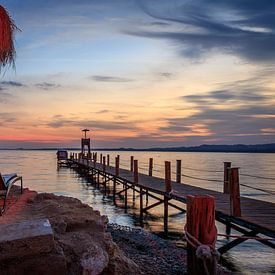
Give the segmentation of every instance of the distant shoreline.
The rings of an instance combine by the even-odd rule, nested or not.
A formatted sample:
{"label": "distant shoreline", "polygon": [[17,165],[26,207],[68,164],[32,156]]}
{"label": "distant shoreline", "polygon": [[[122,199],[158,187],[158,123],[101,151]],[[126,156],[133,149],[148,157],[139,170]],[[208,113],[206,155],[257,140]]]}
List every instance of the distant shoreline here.
{"label": "distant shoreline", "polygon": [[[120,151],[131,152],[129,151],[138,152],[197,152],[204,153],[202,152],[217,153],[275,153],[275,142],[270,144],[264,144],[246,145],[242,144],[230,145],[204,145],[188,147],[179,147],[157,148],[140,148],[142,149],[134,148],[93,148],[94,151]],[[69,151],[80,151],[80,148],[66,148],[58,147],[60,148],[55,147],[56,148],[13,148],[15,149],[9,148],[0,148],[0,150],[26,151],[56,151],[61,149]]]}

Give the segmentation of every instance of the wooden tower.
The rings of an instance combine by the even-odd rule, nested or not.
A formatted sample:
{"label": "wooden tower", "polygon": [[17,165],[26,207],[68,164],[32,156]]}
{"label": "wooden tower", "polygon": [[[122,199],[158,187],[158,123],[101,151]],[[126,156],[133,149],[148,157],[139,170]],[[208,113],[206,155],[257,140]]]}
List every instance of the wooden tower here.
{"label": "wooden tower", "polygon": [[90,138],[87,138],[86,133],[90,130],[86,129],[81,130],[85,133],[84,139],[83,137],[81,140],[81,152],[82,158],[90,158],[91,154],[90,142]]}

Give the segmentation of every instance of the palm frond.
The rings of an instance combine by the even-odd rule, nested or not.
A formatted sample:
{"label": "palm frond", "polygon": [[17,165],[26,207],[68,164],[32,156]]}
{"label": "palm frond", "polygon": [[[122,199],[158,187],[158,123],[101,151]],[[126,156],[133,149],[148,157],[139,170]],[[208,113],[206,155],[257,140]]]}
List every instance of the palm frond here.
{"label": "palm frond", "polygon": [[9,14],[4,7],[0,5],[0,70],[7,65],[10,65],[14,67],[14,62],[16,54],[15,48],[14,45],[14,31],[18,29]]}

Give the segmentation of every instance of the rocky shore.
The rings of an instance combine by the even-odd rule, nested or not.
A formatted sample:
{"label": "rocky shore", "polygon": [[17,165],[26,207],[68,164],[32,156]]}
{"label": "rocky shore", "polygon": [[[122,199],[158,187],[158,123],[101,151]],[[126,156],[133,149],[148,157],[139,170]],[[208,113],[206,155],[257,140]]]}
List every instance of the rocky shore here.
{"label": "rocky shore", "polygon": [[[154,235],[138,229],[132,229],[115,225],[108,225],[108,220],[106,216],[101,216],[99,212],[94,210],[89,206],[74,198],[67,197],[46,193],[39,194],[35,192],[25,189],[23,196],[15,195],[12,200],[7,211],[4,216],[0,217],[0,226],[46,218],[50,221],[54,237],[53,239],[54,245],[49,251],[30,256],[23,248],[21,254],[18,250],[15,256],[3,257],[0,261],[0,266],[1,274],[45,274],[49,275],[54,274],[128,274],[186,274],[185,261],[186,256],[184,249],[176,247],[168,241],[166,241]],[[34,249],[31,244],[28,250]],[[18,193],[18,190],[14,190],[14,194]]]}

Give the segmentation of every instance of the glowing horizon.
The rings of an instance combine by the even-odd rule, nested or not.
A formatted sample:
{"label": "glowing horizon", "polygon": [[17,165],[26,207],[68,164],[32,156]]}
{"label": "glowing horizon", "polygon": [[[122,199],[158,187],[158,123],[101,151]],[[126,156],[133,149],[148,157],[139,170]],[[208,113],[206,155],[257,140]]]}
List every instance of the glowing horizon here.
{"label": "glowing horizon", "polygon": [[125,0],[92,2],[87,0],[77,1],[33,1],[5,0],[2,4],[7,8],[18,26],[23,31],[16,35],[16,72],[9,69],[1,75],[0,88],[0,126],[0,148],[71,147],[79,146],[79,140],[82,136],[81,129],[86,128],[92,130],[89,134],[93,141],[93,147],[131,147],[136,148],[190,146],[204,144],[273,143],[275,135],[275,68],[273,64],[275,59],[275,24],[269,15],[275,4],[253,0],[248,4],[241,0],[236,3],[225,0],[214,3],[208,0],[191,3],[187,1],[145,1]]}

